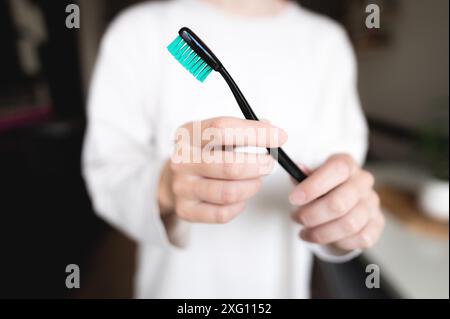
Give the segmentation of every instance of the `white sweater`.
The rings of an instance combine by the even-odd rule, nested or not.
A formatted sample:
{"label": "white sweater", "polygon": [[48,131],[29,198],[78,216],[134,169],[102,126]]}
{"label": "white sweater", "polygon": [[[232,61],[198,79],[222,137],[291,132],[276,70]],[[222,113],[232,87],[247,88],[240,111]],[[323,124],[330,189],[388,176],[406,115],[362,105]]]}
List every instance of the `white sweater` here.
{"label": "white sweater", "polygon": [[328,249],[303,242],[298,237],[299,227],[289,218],[293,209],[287,200],[292,184],[289,176],[280,168],[264,179],[261,192],[249,202],[244,213],[229,224],[221,225],[190,224],[185,248],[176,248],[170,244],[158,210],[156,190],[162,166],[172,152],[175,129],[186,122],[220,116],[243,117],[234,99],[221,76],[213,72],[202,85],[195,79],[166,51],[166,46],[175,38],[180,27],[188,26],[206,42],[231,73],[259,117],[283,128],[290,135],[284,150],[295,160],[313,168],[320,164],[333,153],[348,152],[362,163],[366,149],[367,128],[359,103],[356,85],[356,66],[351,46],[343,30],[328,19],[310,12],[292,3],[283,12],[271,17],[242,17],[229,15],[200,0],[181,0],[161,3],[142,4],[126,11],[112,24],[103,40],[90,94],[88,110],[88,127],[83,158],[84,174],[95,209],[104,219],[137,241],[139,245],[138,266],[136,277],[136,298],[308,298],[312,251],[327,261],[347,261],[359,252],[340,256]]}

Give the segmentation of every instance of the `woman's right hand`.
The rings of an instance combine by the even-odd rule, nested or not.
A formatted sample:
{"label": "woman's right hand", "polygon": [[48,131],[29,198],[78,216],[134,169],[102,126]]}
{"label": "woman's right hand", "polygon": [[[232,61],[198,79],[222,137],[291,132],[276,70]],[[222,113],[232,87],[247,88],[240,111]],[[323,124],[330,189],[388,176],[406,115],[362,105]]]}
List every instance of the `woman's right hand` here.
{"label": "woman's right hand", "polygon": [[158,192],[158,199],[160,210],[162,215],[174,214],[184,220],[197,223],[227,223],[243,211],[246,201],[255,195],[259,191],[261,184],[261,177],[271,173],[274,165],[274,160],[269,154],[239,153],[234,151],[234,147],[247,146],[276,148],[281,146],[287,139],[286,132],[266,122],[246,120],[228,117],[220,117],[197,122],[192,122],[184,125],[178,129],[174,155],[166,164],[161,174]]}

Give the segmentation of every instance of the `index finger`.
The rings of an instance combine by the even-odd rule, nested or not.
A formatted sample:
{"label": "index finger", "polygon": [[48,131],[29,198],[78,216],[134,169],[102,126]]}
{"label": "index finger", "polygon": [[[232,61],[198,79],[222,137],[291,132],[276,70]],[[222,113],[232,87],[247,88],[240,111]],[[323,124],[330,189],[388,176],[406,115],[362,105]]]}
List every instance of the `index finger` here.
{"label": "index finger", "polygon": [[328,193],[329,192],[349,179],[357,170],[357,165],[351,157],[347,155],[336,155],[331,157],[320,167],[310,175],[301,183],[294,188],[290,195],[290,200],[293,205],[304,205],[309,203]]}
{"label": "index finger", "polygon": [[177,130],[177,143],[187,143],[195,146],[202,147],[206,145],[237,146],[250,146],[271,148],[275,148],[279,147],[285,143],[287,139],[287,135],[285,131],[278,127],[266,122],[247,120],[231,117],[219,117],[200,121],[196,121],[185,124]]}

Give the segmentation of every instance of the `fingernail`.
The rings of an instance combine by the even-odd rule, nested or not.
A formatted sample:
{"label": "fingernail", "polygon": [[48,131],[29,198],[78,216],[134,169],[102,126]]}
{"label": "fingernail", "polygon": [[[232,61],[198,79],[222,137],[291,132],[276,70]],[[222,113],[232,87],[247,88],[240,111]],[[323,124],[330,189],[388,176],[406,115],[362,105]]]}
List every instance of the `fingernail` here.
{"label": "fingernail", "polygon": [[289,199],[292,205],[302,205],[306,200],[306,193],[300,190],[296,190],[290,194]]}
{"label": "fingernail", "polygon": [[282,129],[278,127],[274,126],[270,126],[269,128],[264,134],[268,134],[268,136],[264,135],[264,137],[268,138],[267,143],[269,143],[269,145],[267,146],[274,148],[279,147],[285,143],[286,143],[288,136],[287,138],[287,133]]}

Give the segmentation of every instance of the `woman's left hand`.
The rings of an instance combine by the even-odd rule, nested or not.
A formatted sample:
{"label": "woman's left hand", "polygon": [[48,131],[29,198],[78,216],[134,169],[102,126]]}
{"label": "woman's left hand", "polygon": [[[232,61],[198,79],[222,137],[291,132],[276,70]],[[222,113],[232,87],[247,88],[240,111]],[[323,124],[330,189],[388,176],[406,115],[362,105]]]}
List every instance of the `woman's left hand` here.
{"label": "woman's left hand", "polygon": [[350,156],[343,154],[331,156],[321,167],[316,170],[303,182],[296,186],[290,195],[291,203],[300,207],[293,215],[294,220],[305,226],[300,233],[300,237],[306,241],[326,245],[331,245],[336,248],[344,250],[364,249],[373,246],[380,236],[384,227],[385,220],[380,207],[379,197],[373,188],[374,184],[374,177],[368,172],[360,168]]}

